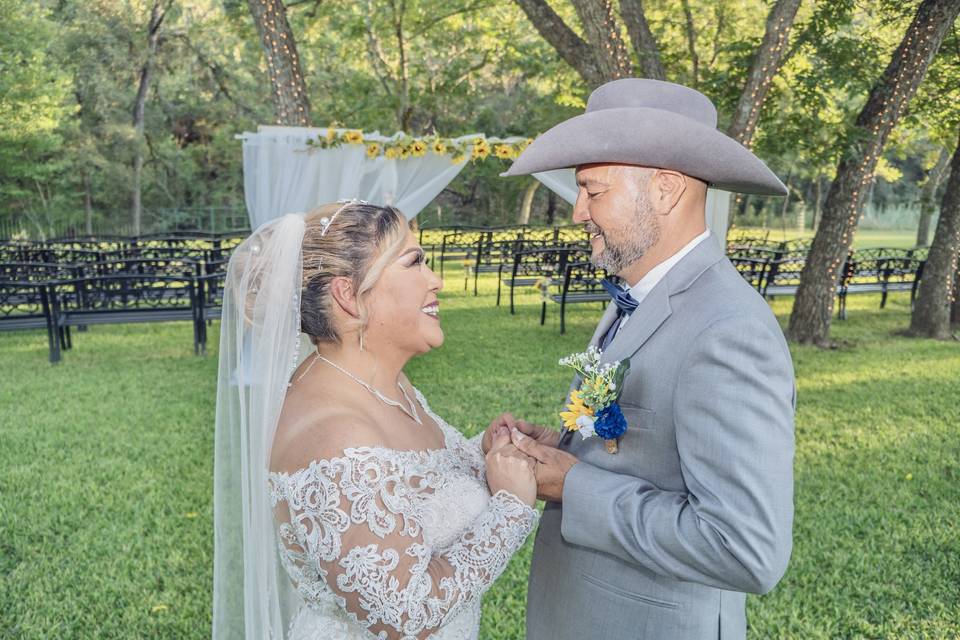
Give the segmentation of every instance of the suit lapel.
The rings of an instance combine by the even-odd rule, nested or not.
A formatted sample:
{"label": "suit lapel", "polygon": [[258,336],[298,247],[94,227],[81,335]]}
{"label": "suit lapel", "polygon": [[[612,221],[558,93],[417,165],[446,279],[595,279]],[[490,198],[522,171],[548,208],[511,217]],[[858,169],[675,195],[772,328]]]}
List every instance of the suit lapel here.
{"label": "suit lapel", "polygon": [[617,306],[611,302],[607,306],[603,315],[591,339],[590,344],[589,345],[599,347],[601,339],[615,319],[618,311]]}
{"label": "suit lapel", "polygon": [[626,323],[601,356],[601,362],[605,363],[627,358],[640,349],[643,345],[672,314],[666,283],[662,280],[648,294],[634,311]]}

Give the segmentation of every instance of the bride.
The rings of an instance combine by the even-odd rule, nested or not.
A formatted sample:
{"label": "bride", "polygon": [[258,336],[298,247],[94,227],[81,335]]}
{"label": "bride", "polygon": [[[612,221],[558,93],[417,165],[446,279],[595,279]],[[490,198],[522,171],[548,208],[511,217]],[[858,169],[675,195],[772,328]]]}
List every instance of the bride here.
{"label": "bride", "polygon": [[215,489],[214,638],[309,640],[379,638],[474,639],[478,634],[481,598],[536,525],[536,485],[531,462],[509,443],[509,413],[495,420],[482,436],[469,440],[435,414],[402,372],[408,359],[442,345],[438,296],[443,282],[432,272],[400,211],[352,200],[324,206],[306,215],[290,214],[262,226],[236,249],[229,265],[222,318],[216,430]]}

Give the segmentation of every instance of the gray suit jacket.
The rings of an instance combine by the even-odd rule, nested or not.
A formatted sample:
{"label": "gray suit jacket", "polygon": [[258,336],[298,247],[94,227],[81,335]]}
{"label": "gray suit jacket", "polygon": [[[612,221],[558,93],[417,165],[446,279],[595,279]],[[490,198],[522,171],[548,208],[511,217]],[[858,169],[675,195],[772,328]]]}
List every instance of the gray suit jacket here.
{"label": "gray suit jacket", "polygon": [[[582,640],[586,638],[635,638],[649,640],[737,639],[746,637],[745,592],[766,593],[784,574],[792,547],[793,477],[795,388],[791,358],[781,330],[766,301],[742,279],[711,238],[707,239],[677,263],[646,297],[604,353],[603,361],[630,359],[631,367],[619,401],[629,425],[616,454],[607,453],[602,440],[567,433],[560,444],[581,460],[567,473],[561,504],[548,502],[537,532],[529,581],[526,636],[530,640]],[[610,304],[592,339],[595,345],[615,317],[616,306]]]}

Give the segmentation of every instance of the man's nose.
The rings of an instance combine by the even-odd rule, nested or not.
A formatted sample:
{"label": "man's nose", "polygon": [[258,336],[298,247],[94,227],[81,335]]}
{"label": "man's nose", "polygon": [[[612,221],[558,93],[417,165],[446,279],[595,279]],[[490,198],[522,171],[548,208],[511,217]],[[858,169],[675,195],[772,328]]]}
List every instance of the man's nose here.
{"label": "man's nose", "polygon": [[582,223],[589,220],[589,216],[586,198],[581,192],[578,196],[573,208],[572,221],[575,223]]}

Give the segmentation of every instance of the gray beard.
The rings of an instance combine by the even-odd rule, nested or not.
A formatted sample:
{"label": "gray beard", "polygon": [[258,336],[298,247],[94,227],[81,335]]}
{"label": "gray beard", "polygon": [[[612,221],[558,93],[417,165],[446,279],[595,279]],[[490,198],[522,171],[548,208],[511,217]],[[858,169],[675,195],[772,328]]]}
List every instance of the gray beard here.
{"label": "gray beard", "polygon": [[[602,234],[604,242],[604,248],[593,262],[599,268],[603,269],[612,275],[619,273],[642,257],[660,241],[660,228],[654,215],[651,211],[650,203],[644,196],[636,202],[635,217],[623,241],[619,244],[610,243],[606,234]],[[587,230],[600,230],[597,226],[591,224],[587,226]]]}

